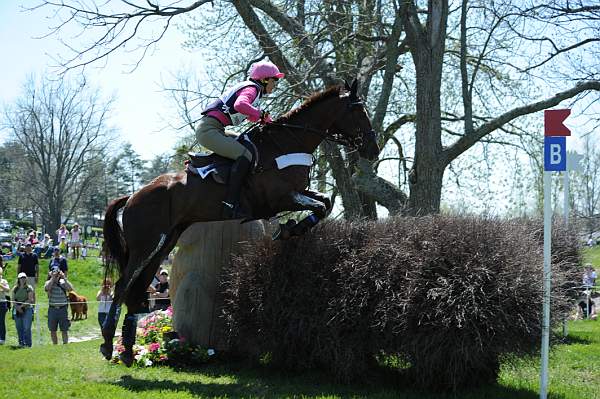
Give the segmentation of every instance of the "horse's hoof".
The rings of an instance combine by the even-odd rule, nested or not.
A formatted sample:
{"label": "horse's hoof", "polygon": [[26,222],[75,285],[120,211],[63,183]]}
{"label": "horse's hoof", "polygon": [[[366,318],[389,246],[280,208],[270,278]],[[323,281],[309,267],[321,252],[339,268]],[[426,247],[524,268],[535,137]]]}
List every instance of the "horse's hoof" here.
{"label": "horse's hoof", "polygon": [[112,351],[113,353],[112,345],[111,345],[104,343],[100,345],[100,352],[104,357],[107,360],[111,360],[112,358]]}
{"label": "horse's hoof", "polygon": [[280,240],[286,240],[290,238],[290,232],[288,228],[283,225],[280,225],[278,229],[273,234],[272,239],[273,241]]}
{"label": "horse's hoof", "polygon": [[120,354],[120,359],[127,367],[131,367],[133,363],[133,359],[134,360],[132,351],[130,351],[126,350]]}

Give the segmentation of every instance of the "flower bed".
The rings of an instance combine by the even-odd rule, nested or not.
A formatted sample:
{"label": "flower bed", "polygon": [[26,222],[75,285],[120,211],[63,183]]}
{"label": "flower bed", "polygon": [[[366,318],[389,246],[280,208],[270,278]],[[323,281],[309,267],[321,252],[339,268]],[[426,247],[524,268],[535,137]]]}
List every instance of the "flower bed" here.
{"label": "flower bed", "polygon": [[[188,366],[193,366],[206,363],[215,354],[214,350],[200,347],[189,343],[173,331],[172,308],[170,307],[164,311],[160,310],[152,312],[138,321],[136,333],[136,343],[133,348],[134,364],[141,367],[147,367],[155,365]],[[125,349],[122,343],[121,337],[119,337],[112,358],[112,363],[121,363],[120,355]]]}

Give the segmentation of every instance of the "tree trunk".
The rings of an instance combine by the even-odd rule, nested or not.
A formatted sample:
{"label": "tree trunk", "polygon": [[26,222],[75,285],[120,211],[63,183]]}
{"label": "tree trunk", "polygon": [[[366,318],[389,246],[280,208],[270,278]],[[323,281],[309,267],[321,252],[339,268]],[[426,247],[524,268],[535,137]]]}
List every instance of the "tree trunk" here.
{"label": "tree trunk", "polygon": [[446,33],[446,22],[448,10],[447,1],[443,0],[429,1],[428,17],[426,26],[422,25],[417,15],[417,9],[413,2],[405,2],[406,12],[405,23],[407,37],[410,43],[411,52],[416,72],[416,134],[414,163],[410,173],[410,194],[407,213],[414,215],[430,214],[439,212],[442,183],[444,171],[447,164],[442,152],[441,135],[441,108],[440,104],[442,71]]}
{"label": "tree trunk", "polygon": [[337,187],[341,196],[344,208],[344,217],[349,220],[351,220],[363,216],[362,209],[362,205],[357,191],[353,183],[349,172],[346,166],[340,150],[335,144],[325,142],[321,145],[325,150],[326,157],[331,167],[333,176],[336,182]]}

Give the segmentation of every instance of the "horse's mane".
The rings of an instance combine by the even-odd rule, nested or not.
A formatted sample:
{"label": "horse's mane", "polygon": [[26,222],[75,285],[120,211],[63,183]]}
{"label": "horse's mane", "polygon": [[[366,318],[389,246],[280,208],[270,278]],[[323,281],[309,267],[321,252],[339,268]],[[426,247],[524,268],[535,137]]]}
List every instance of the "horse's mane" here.
{"label": "horse's mane", "polygon": [[313,94],[309,97],[299,106],[289,111],[285,114],[278,118],[275,122],[282,123],[288,123],[292,117],[300,113],[306,109],[319,102],[334,96],[339,96],[342,86],[332,86],[321,92],[318,92]]}

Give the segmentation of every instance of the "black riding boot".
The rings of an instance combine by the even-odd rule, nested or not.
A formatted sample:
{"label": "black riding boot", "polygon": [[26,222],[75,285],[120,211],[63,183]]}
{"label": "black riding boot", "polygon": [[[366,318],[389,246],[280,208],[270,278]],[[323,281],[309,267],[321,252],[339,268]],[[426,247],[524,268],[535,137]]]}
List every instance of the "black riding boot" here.
{"label": "black riding boot", "polygon": [[231,169],[229,181],[225,198],[222,216],[225,219],[235,219],[244,216],[240,212],[240,197],[242,185],[250,169],[251,163],[246,157],[242,156],[236,159]]}

